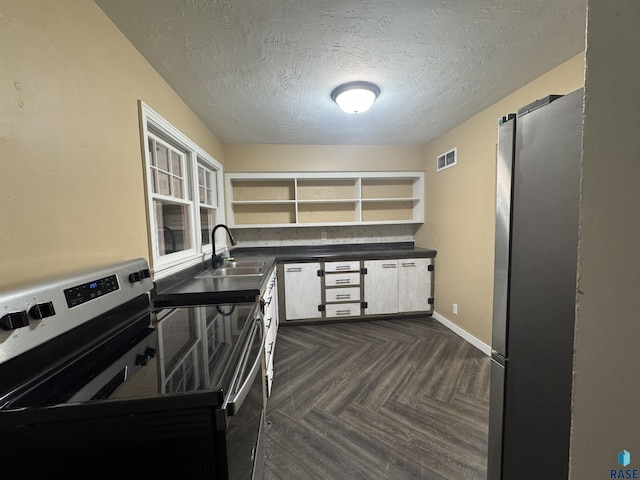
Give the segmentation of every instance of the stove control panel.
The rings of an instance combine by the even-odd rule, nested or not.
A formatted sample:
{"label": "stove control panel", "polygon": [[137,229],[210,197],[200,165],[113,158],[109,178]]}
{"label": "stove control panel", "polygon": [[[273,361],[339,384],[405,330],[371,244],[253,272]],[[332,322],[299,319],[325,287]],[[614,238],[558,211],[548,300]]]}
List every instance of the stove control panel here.
{"label": "stove control panel", "polygon": [[112,275],[107,277],[87,282],[64,290],[65,297],[69,308],[72,308],[101,296],[112,292],[118,290],[119,286],[116,275]]}
{"label": "stove control panel", "polygon": [[[97,268],[27,286],[11,291],[0,292],[0,363],[4,362],[113,309],[141,295],[149,293],[154,288],[148,264],[145,259],[140,258]],[[132,276],[137,280],[131,283]]]}

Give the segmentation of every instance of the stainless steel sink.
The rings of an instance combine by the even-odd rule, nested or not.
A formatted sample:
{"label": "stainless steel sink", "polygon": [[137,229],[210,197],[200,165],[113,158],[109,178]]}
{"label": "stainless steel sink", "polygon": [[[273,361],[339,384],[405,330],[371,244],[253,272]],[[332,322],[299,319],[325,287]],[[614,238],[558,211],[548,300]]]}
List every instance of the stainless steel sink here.
{"label": "stainless steel sink", "polygon": [[234,268],[255,267],[263,267],[266,265],[267,261],[247,260],[242,260],[238,261],[233,261],[225,263],[221,268]]}
{"label": "stainless steel sink", "polygon": [[233,261],[226,263],[222,266],[214,270],[207,270],[195,276],[195,278],[208,278],[240,276],[242,277],[257,276],[262,276],[265,272],[266,261]]}
{"label": "stainless steel sink", "polygon": [[264,272],[264,268],[259,266],[247,267],[228,267],[224,266],[217,269],[212,272],[212,276],[235,276],[258,275],[262,275]]}

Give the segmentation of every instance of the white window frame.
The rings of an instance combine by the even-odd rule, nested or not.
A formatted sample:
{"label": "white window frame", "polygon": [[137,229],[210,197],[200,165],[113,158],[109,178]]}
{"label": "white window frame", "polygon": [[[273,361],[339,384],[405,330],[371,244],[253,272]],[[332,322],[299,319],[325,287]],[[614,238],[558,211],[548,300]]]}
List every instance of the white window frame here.
{"label": "white window frame", "polygon": [[[151,263],[155,279],[162,278],[185,268],[202,262],[205,257],[211,255],[211,243],[204,245],[201,238],[200,217],[200,200],[198,184],[198,163],[215,173],[215,205],[203,204],[203,206],[214,209],[214,223],[225,223],[225,214],[223,188],[223,167],[220,163],[141,100],[139,100],[140,124],[143,148],[145,184],[147,208],[149,248],[151,255]],[[184,152],[185,158],[184,184],[182,188],[189,193],[184,201],[154,193],[153,188],[152,170],[148,149],[150,135],[154,138],[159,136],[162,142],[171,144],[172,147]],[[190,245],[188,249],[160,256],[157,248],[158,242],[157,224],[154,208],[154,199],[177,203],[188,207]]]}

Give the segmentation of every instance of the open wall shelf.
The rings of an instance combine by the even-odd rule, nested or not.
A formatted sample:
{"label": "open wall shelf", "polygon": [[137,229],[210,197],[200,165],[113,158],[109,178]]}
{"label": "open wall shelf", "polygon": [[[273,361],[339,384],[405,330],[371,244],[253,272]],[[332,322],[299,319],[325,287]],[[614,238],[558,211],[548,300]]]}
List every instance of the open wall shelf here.
{"label": "open wall shelf", "polygon": [[422,223],[424,219],[424,172],[301,172],[253,173],[225,173],[227,216],[228,226],[236,228],[353,225]]}

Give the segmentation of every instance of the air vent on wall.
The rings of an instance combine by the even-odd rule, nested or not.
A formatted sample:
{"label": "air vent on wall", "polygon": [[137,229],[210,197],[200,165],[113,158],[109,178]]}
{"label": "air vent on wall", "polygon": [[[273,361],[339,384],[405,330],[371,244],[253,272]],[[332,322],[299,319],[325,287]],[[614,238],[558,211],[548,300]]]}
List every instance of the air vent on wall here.
{"label": "air vent on wall", "polygon": [[453,149],[442,154],[437,157],[437,170],[438,172],[444,169],[448,168],[457,164],[457,148],[453,148]]}

